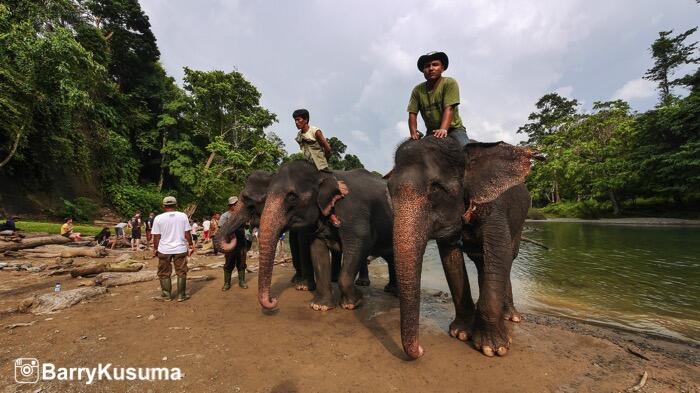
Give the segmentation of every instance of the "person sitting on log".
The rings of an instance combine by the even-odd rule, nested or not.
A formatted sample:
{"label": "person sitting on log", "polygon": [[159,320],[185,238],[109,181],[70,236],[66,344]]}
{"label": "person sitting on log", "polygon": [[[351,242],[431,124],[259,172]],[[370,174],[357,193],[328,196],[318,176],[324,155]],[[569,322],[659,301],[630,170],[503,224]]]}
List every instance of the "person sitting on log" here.
{"label": "person sitting on log", "polygon": [[65,219],[65,223],[61,226],[61,235],[66,237],[72,240],[73,241],[82,241],[82,238],[80,233],[75,233],[73,230],[72,217],[71,219],[70,217]]}

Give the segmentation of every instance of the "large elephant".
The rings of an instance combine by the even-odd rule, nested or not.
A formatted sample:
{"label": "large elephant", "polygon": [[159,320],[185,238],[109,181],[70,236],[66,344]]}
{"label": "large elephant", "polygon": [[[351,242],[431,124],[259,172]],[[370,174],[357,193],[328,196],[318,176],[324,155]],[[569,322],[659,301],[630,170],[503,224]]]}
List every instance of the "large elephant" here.
{"label": "large elephant", "polygon": [[[266,199],[269,185],[274,173],[265,171],[254,171],[248,177],[235,209],[230,218],[218,232],[214,239],[214,246],[218,249],[225,252],[233,248],[232,238],[234,231],[247,223],[253,228],[259,227],[259,223]],[[292,280],[298,290],[315,290],[315,283],[309,250],[311,234],[303,232],[291,231],[289,239],[293,263],[296,272]]]}
{"label": "large elephant", "polygon": [[[428,137],[417,141],[407,141],[398,147],[395,158],[395,166],[388,183],[394,210],[394,248],[399,288],[402,344],[406,353],[414,359],[423,355],[423,349],[418,343],[421,267],[426,244],[429,239],[436,240],[457,315],[449,328],[450,334],[462,341],[473,340],[475,347],[488,356],[507,354],[511,339],[505,320],[519,321],[520,317],[513,304],[510,277],[512,263],[518,252],[520,236],[530,203],[528,192],[523,182],[529,172],[532,158],[539,158],[532,150],[503,143],[470,143],[463,149],[449,138]],[[463,255],[463,251],[473,260],[478,270],[479,298],[475,306],[472,299]]]}
{"label": "large elephant", "polygon": [[[343,263],[338,278],[338,284],[341,291],[341,306],[351,310],[360,304],[362,295],[355,286],[354,280],[361,266],[365,265],[369,255],[382,256],[389,264],[390,282],[385,289],[390,291],[395,284],[393,264],[392,235],[392,212],[385,181],[364,170],[326,172],[317,170],[309,161],[297,160],[283,164],[270,182],[266,201],[260,221],[260,247],[258,293],[260,304],[267,309],[274,309],[278,300],[270,295],[270,288],[276,244],[280,233],[285,230],[312,230],[314,234],[311,245],[311,255],[317,287],[310,307],[316,310],[326,310],[334,308],[336,304],[331,289],[331,265],[329,259],[329,250],[341,251]],[[342,222],[338,229],[327,220],[332,208]]]}

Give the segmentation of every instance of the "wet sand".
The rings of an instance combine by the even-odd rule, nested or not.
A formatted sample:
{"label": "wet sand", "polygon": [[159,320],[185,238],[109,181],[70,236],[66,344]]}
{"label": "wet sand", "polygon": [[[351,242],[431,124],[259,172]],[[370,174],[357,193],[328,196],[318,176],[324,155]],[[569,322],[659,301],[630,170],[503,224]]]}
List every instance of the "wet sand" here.
{"label": "wet sand", "polygon": [[[31,391],[57,392],[72,391],[121,391],[346,392],[550,392],[619,392],[638,383],[644,371],[650,376],[642,392],[700,392],[700,350],[695,344],[536,314],[525,314],[525,321],[514,326],[512,350],[504,358],[486,358],[472,347],[445,334],[453,314],[451,301],[426,288],[422,299],[421,322],[421,342],[427,353],[419,360],[407,361],[400,344],[398,299],[381,292],[386,282],[385,265],[371,264],[372,286],[363,289],[365,304],[356,311],[339,309],[318,313],[307,306],[313,295],[294,290],[289,283],[293,270],[289,265],[275,267],[273,294],[281,296],[278,312],[263,313],[256,299],[257,275],[249,272],[247,291],[234,286],[229,292],[221,292],[221,269],[209,269],[204,265],[224,261],[221,257],[195,256],[191,264],[203,269],[190,274],[209,274],[214,280],[189,283],[192,299],[182,303],[154,302],[150,297],[159,295],[157,280],[111,288],[107,294],[50,315],[0,313],[0,392]],[[179,382],[99,381],[87,387],[83,382],[41,382],[27,386],[14,383],[14,358],[33,357],[60,367],[90,367],[109,362],[116,367],[180,367],[185,376]],[[7,310],[29,295],[50,292],[57,279],[40,273],[0,271],[0,310]],[[79,279],[59,278],[64,290],[78,286]],[[35,325],[6,329],[7,324],[36,321]],[[156,266],[155,259],[149,261],[150,269]]]}

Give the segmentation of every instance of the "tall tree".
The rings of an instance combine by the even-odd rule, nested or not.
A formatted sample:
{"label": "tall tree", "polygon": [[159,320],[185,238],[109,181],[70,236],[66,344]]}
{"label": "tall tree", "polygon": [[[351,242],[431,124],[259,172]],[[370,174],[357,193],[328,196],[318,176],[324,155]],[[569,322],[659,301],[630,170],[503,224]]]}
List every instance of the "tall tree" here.
{"label": "tall tree", "polygon": [[697,42],[685,43],[685,40],[697,30],[697,26],[675,36],[672,36],[673,30],[659,32],[659,36],[651,46],[651,53],[654,60],[654,66],[647,71],[644,76],[645,79],[657,82],[659,91],[661,105],[667,105],[671,103],[675,97],[672,92],[673,87],[685,84],[687,76],[674,78],[675,71],[680,67],[687,64],[695,64],[700,61],[700,57],[696,57]]}
{"label": "tall tree", "polygon": [[577,100],[560,96],[558,93],[549,93],[540,98],[535,105],[537,110],[528,116],[528,122],[517,130],[517,133],[525,133],[528,137],[527,143],[535,145],[540,144],[543,138],[556,132],[562,124],[568,122],[576,117],[579,104]]}

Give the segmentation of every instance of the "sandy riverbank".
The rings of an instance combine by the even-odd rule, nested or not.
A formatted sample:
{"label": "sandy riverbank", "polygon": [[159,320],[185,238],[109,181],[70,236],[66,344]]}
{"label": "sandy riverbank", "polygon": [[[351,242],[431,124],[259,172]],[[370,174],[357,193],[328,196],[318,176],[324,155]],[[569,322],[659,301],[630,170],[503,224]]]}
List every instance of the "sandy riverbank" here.
{"label": "sandy riverbank", "polygon": [[[52,315],[0,314],[0,392],[31,391],[122,391],[361,392],[367,391],[504,392],[610,392],[621,391],[637,383],[645,370],[650,376],[643,391],[658,392],[698,391],[700,387],[700,348],[690,344],[530,313],[524,322],[514,327],[514,344],[505,358],[488,358],[444,333],[452,317],[452,303],[427,289],[423,295],[421,337],[426,355],[417,361],[407,361],[400,346],[398,300],[380,291],[386,282],[383,265],[371,265],[372,285],[365,289],[365,305],[354,311],[337,309],[324,313],[309,310],[310,293],[295,291],[289,284],[292,266],[276,266],[272,291],[281,296],[279,312],[262,313],[256,298],[257,276],[249,273],[250,289],[221,292],[221,270],[205,267],[223,258],[196,256],[191,263],[203,269],[192,274],[211,274],[215,280],[191,283],[192,300],[182,303],[161,303],[149,299],[158,293],[157,280],[109,289],[108,293]],[[31,356],[60,367],[89,367],[104,362],[123,367],[180,367],[185,376],[180,382],[138,382],[100,381],[89,387],[80,382],[40,382],[34,386],[14,383],[14,359]],[[38,273],[1,271],[0,276],[0,309],[5,310],[31,294],[50,292],[57,279]],[[64,290],[76,287],[79,279],[60,278]],[[32,326],[5,329],[9,324],[36,321]],[[649,361],[629,352],[638,352]],[[155,268],[155,259],[148,263]]]}

